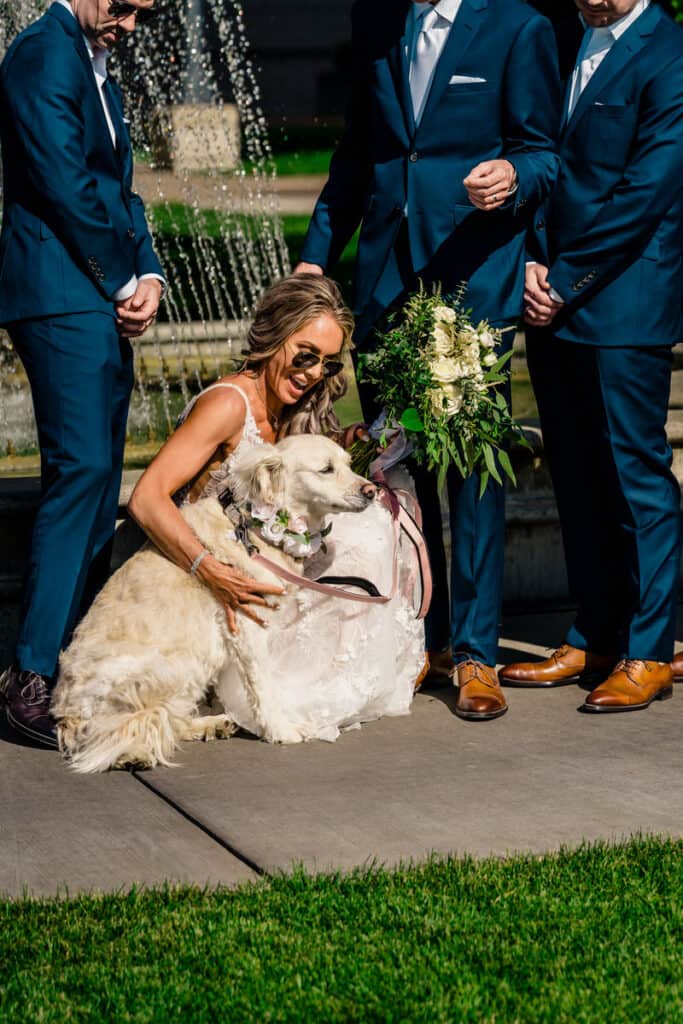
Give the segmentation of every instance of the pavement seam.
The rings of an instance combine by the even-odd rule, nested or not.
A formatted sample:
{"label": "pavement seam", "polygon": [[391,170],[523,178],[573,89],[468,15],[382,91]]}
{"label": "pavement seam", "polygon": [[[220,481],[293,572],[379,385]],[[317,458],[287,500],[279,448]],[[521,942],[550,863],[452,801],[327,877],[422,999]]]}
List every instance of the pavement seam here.
{"label": "pavement seam", "polygon": [[197,828],[232,856],[254,871],[257,875],[262,876],[266,874],[266,869],[258,864],[246,855],[226,841],[195,816],[188,811],[179,803],[159,790],[155,786],[136,771],[132,771],[131,775],[147,789],[173,809],[180,815]]}

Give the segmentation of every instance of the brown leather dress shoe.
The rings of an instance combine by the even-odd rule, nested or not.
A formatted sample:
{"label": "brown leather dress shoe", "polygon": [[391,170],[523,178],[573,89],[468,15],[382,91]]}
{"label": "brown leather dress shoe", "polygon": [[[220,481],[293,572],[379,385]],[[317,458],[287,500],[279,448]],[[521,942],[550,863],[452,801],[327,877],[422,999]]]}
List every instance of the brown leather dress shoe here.
{"label": "brown leather dress shoe", "polygon": [[508,708],[504,695],[499,685],[495,668],[473,660],[468,660],[455,666],[453,678],[459,689],[454,713],[460,718],[473,721],[494,719],[504,715]]}
{"label": "brown leather dress shoe", "polygon": [[502,667],[498,674],[501,685],[513,687],[548,688],[565,685],[581,681],[595,682],[606,677],[614,667],[617,657],[596,654],[578,649],[565,643],[552,653],[549,658],[539,662],[515,663]]}
{"label": "brown leather dress shoe", "polygon": [[32,740],[53,748],[58,748],[56,723],[50,713],[50,695],[45,677],[30,671],[20,671],[13,665],[0,676],[0,697],[6,708],[6,717],[9,724],[15,731]]}
{"label": "brown leather dress shoe", "polygon": [[592,713],[600,713],[630,711],[645,709],[655,700],[664,700],[673,697],[673,673],[670,664],[657,662],[626,659],[619,662],[610,676],[590,694],[579,710]]}
{"label": "brown leather dress shoe", "polygon": [[675,655],[671,664],[674,680],[676,682],[683,682],[683,649]]}

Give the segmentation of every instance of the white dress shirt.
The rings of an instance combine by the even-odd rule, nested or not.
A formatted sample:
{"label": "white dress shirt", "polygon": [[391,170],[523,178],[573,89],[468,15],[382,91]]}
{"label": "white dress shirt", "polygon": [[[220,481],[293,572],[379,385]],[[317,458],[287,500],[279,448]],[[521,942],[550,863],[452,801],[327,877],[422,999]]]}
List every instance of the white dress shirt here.
{"label": "white dress shirt", "polygon": [[[86,35],[82,35],[92,64],[94,76],[113,147],[117,149],[117,140],[114,126],[104,90],[104,85],[107,79],[107,61],[109,54],[107,50],[102,48],[95,49]],[[141,275],[139,279],[136,274],[112,296],[116,302],[124,301],[136,293],[138,280],[156,278],[165,286],[165,280],[159,275],[155,273]],[[76,17],[69,0],[54,0],[71,13],[74,18]]]}
{"label": "white dress shirt", "polygon": [[[411,91],[413,98],[415,122],[419,123],[428,97],[435,69],[463,0],[440,0],[435,6],[428,2],[412,3],[406,22],[406,54],[410,71]],[[430,43],[427,53],[422,59],[423,65],[426,58],[427,66],[421,66],[417,75],[418,40],[423,27],[423,19],[429,19],[431,26],[428,31]],[[417,94],[413,85],[419,79]]]}
{"label": "white dress shirt", "polygon": [[[626,15],[609,26],[595,28],[586,32],[573,74],[568,109],[568,118],[571,118],[582,93],[601,64],[617,41],[635,21],[650,6],[650,0],[638,0],[634,8]],[[580,16],[584,26],[586,24],[582,16]]]}

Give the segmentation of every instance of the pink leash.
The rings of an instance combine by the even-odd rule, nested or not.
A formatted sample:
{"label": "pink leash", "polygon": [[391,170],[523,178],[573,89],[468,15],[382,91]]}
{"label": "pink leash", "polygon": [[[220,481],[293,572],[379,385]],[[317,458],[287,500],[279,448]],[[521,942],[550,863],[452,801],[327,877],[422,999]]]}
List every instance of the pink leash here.
{"label": "pink leash", "polygon": [[[379,499],[391,513],[394,535],[393,577],[390,595],[373,596],[350,591],[344,588],[314,581],[285,569],[277,563],[260,554],[253,555],[253,560],[263,566],[283,580],[325,595],[361,603],[386,604],[392,600],[398,591],[398,554],[400,533],[402,529],[409,538],[415,549],[422,581],[422,598],[417,618],[424,618],[430,605],[432,594],[432,581],[431,570],[424,539],[414,518],[406,511],[398,500],[397,493],[391,490],[384,479],[383,473],[373,474],[373,480],[380,489]],[[405,492],[407,498],[413,498]]]}

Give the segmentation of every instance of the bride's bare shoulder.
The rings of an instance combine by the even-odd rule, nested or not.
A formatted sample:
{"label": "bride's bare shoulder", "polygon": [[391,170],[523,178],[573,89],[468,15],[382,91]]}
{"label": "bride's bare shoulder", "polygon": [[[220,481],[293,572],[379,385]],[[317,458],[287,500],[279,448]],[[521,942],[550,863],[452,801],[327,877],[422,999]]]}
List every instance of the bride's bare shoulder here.
{"label": "bride's bare shoulder", "polygon": [[213,385],[203,391],[197,398],[186,420],[187,424],[210,426],[213,434],[217,428],[226,440],[243,427],[247,408],[245,398],[250,401],[253,384],[245,374],[233,374],[222,378]]}

